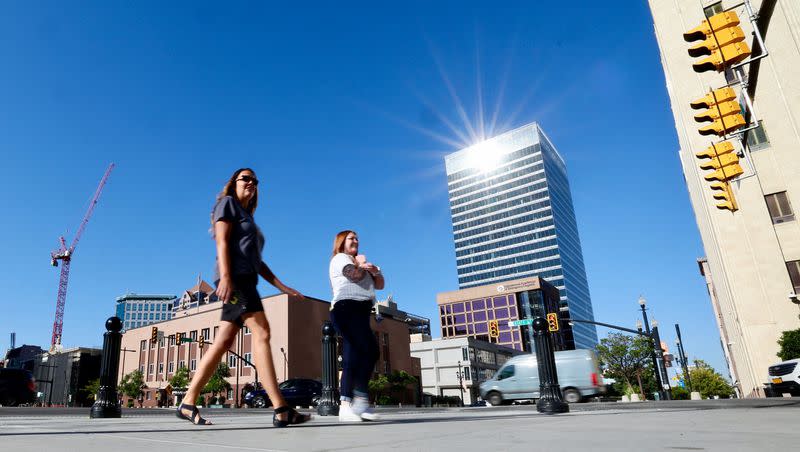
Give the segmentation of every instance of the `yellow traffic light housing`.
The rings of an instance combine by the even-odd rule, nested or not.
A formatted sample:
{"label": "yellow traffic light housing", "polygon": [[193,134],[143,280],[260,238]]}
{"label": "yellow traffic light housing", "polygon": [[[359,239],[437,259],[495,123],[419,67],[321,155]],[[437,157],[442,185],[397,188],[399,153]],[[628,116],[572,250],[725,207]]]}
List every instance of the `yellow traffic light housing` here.
{"label": "yellow traffic light housing", "polygon": [[551,332],[557,332],[559,329],[558,314],[556,313],[548,313],[547,315],[548,329]]}
{"label": "yellow traffic light housing", "polygon": [[696,109],[707,109],[707,111],[698,114],[694,116],[696,122],[706,122],[711,121],[711,124],[697,129],[701,135],[713,135],[724,136],[745,126],[745,120],[735,92],[730,86],[712,91],[705,96],[690,103],[691,108]]}
{"label": "yellow traffic light housing", "polygon": [[205,337],[201,334],[199,337],[198,342],[198,346],[200,349],[204,348],[205,344]]}
{"label": "yellow traffic light housing", "polygon": [[711,159],[701,164],[699,168],[708,170],[713,168],[713,172],[704,175],[704,179],[708,181],[716,181],[709,185],[714,192],[713,197],[718,200],[724,201],[716,205],[717,208],[729,210],[734,213],[738,208],[729,181],[745,173],[739,163],[739,157],[735,151],[732,142],[725,141],[717,144],[713,144],[703,151],[696,153],[696,156],[701,159]]}
{"label": "yellow traffic light housing", "polygon": [[494,338],[498,338],[499,336],[499,328],[498,321],[496,320],[490,320],[489,323],[489,333],[490,337]]}
{"label": "yellow traffic light housing", "polygon": [[701,22],[700,26],[686,32],[683,36],[686,42],[703,41],[688,50],[689,55],[693,57],[709,56],[693,64],[694,71],[699,73],[714,70],[721,73],[728,66],[745,60],[751,53],[750,49],[745,42],[745,34],[739,25],[740,21],[738,15],[733,11],[727,11],[715,15]]}
{"label": "yellow traffic light housing", "polygon": [[183,333],[179,333],[181,332],[177,333],[176,332],[175,338],[176,336],[176,345],[180,346],[183,339]]}
{"label": "yellow traffic light housing", "polygon": [[150,342],[154,344],[158,342],[158,327],[153,326],[151,330],[151,337]]}

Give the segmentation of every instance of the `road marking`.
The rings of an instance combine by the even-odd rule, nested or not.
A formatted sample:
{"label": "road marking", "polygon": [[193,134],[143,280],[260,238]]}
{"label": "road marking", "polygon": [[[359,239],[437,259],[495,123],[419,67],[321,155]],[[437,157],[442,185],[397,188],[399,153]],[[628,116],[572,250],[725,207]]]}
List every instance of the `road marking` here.
{"label": "road marking", "polygon": [[240,446],[236,446],[225,444],[215,444],[204,442],[200,443],[184,441],[175,441],[154,439],[110,434],[99,432],[94,433],[114,438],[144,441],[160,443],[175,444],[194,446],[217,447],[222,448],[240,450],[248,450],[268,452],[287,452],[289,451],[274,449],[256,448]]}

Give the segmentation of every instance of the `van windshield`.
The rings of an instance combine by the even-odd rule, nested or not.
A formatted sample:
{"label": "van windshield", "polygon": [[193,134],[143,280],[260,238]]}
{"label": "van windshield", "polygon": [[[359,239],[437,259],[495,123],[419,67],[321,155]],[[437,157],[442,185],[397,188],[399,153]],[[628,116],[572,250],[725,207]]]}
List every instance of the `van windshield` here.
{"label": "van windshield", "polygon": [[514,376],[515,369],[515,365],[508,365],[504,367],[503,367],[498,374],[497,379],[497,380],[501,380]]}

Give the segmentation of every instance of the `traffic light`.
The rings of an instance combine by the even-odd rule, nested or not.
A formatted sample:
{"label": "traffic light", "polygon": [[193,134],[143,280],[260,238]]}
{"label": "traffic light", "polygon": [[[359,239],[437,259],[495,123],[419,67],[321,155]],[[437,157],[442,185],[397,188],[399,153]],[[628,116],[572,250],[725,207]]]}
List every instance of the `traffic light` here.
{"label": "traffic light", "polygon": [[559,330],[558,314],[556,313],[548,313],[547,315],[548,329],[551,332],[555,332]]}
{"label": "traffic light", "polygon": [[735,151],[732,142],[725,141],[717,144],[713,144],[703,151],[696,153],[696,156],[701,159],[711,159],[701,164],[699,168],[708,170],[713,169],[714,171],[705,175],[704,178],[708,181],[716,181],[710,184],[711,189],[715,191],[713,198],[724,201],[715,206],[720,209],[726,209],[734,212],[738,209],[729,181],[743,174],[743,170],[739,163],[739,156]]}
{"label": "traffic light", "polygon": [[490,320],[489,323],[489,333],[490,337],[494,338],[498,338],[499,336],[499,330],[498,321],[496,320]]}
{"label": "traffic light", "polygon": [[722,72],[727,67],[745,60],[752,53],[745,42],[745,34],[739,25],[740,21],[738,15],[733,11],[727,11],[715,15],[701,22],[701,25],[683,34],[683,38],[688,42],[703,41],[687,50],[691,57],[707,57],[693,64],[694,71],[700,73],[712,70]]}
{"label": "traffic light", "polygon": [[183,333],[178,332],[175,336],[176,338],[176,345],[180,346],[183,338]]}
{"label": "traffic light", "polygon": [[708,110],[694,116],[696,122],[706,122],[711,121],[712,123],[698,129],[700,135],[714,135],[723,136],[741,128],[746,125],[742,110],[735,92],[732,87],[726,87],[717,90],[713,90],[702,98],[690,103],[691,108],[696,109],[706,109]]}
{"label": "traffic light", "polygon": [[151,337],[150,342],[154,344],[158,342],[158,327],[153,326],[151,330]]}
{"label": "traffic light", "polygon": [[205,338],[203,334],[202,333],[199,337],[198,342],[198,346],[200,349],[204,348],[205,344]]}

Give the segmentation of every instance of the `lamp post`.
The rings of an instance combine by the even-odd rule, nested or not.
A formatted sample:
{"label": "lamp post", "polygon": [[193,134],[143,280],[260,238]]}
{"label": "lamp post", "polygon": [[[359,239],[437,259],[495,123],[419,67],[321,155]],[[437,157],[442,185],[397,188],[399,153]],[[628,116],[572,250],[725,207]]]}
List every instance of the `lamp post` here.
{"label": "lamp post", "polygon": [[458,381],[460,393],[461,402],[461,406],[464,406],[463,387],[463,378],[464,376],[461,365],[461,361],[459,359],[458,364],[458,370],[456,374]]}
{"label": "lamp post", "polygon": [[[642,313],[645,330],[647,336],[651,342],[651,355],[654,369],[655,377],[659,395],[662,400],[665,400],[665,392],[662,385],[661,378],[661,374],[656,352],[656,346],[653,342],[653,337],[648,320],[646,312],[646,299],[641,295],[638,301],[642,312]],[[641,331],[641,324],[637,323],[637,328]],[[660,343],[658,347],[660,350]]]}
{"label": "lamp post", "polygon": [[652,328],[653,340],[656,347],[657,362],[659,366],[658,369],[660,373],[662,382],[662,388],[664,392],[664,400],[671,400],[671,389],[669,383],[669,379],[664,360],[664,351],[662,347],[658,327],[658,322],[654,319],[651,324]]}
{"label": "lamp post", "polygon": [[691,393],[692,389],[691,380],[688,370],[688,361],[683,345],[679,325],[675,324],[676,331],[677,335],[676,340],[676,345],[678,349],[680,364],[682,368],[685,381],[686,385]]}
{"label": "lamp post", "polygon": [[284,369],[283,381],[287,381],[287,373],[288,361],[286,353],[284,347],[281,347],[280,350],[283,355],[284,360],[283,371]]}

